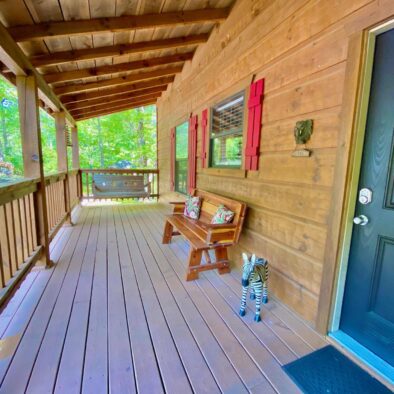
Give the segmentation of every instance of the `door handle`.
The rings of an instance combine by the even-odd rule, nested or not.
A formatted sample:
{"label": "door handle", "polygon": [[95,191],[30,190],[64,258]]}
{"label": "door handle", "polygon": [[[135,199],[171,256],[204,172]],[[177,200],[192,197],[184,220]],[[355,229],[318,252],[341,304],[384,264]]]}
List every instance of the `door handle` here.
{"label": "door handle", "polygon": [[368,224],[369,220],[367,216],[363,215],[355,216],[353,220],[354,224],[364,226]]}

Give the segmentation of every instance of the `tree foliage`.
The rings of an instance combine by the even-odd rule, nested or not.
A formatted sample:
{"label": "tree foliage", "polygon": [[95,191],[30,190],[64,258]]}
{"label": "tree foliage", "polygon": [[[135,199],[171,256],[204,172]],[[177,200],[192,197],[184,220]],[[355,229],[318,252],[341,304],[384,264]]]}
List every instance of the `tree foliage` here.
{"label": "tree foliage", "polygon": [[157,163],[156,150],[156,113],[155,106],[147,106],[84,121],[79,123],[78,128],[81,168],[90,168],[125,167],[136,168],[156,168]]}
{"label": "tree foliage", "polygon": [[[80,163],[82,168],[105,168],[109,167],[130,168],[156,168],[157,164],[156,147],[156,106],[147,106],[80,122],[78,126],[78,132],[80,151]],[[23,177],[23,162],[17,94],[16,88],[7,81],[0,77],[0,178]],[[56,172],[57,168],[56,135],[54,118],[40,108],[40,122],[44,163],[44,170],[46,174]],[[67,148],[69,168],[71,168],[71,149]]]}

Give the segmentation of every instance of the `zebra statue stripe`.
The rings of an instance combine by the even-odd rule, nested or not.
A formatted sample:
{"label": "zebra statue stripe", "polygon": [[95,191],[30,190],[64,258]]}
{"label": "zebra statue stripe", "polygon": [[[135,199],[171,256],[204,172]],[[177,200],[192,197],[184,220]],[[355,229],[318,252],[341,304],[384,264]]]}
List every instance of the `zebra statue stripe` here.
{"label": "zebra statue stripe", "polygon": [[242,284],[243,289],[239,315],[244,316],[246,312],[246,299],[249,288],[251,292],[250,298],[255,300],[255,306],[256,308],[254,320],[257,322],[261,321],[260,310],[261,302],[267,303],[268,299],[268,289],[267,285],[268,279],[268,261],[262,258],[257,258],[254,254],[249,261],[247,254],[243,253],[242,255],[244,263],[243,265]]}

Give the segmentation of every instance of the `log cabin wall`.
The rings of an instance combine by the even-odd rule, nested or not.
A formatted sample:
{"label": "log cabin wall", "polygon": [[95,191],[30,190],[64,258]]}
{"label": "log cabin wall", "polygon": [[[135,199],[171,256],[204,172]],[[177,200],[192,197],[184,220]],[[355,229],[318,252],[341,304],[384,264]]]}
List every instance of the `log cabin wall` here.
{"label": "log cabin wall", "polygon": [[[336,191],[333,186],[340,127],[349,39],[352,35],[386,19],[394,14],[394,2],[390,0],[254,0],[238,0],[226,22],[216,28],[207,43],[198,49],[192,61],[187,63],[172,85],[158,102],[158,156],[160,172],[160,189],[163,201],[179,199],[183,196],[170,192],[170,129],[188,119],[191,113],[198,115],[198,155],[201,151],[201,114],[203,110],[249,86],[255,73],[255,79],[265,78],[265,94],[263,109],[259,171],[201,169],[201,158],[197,165],[197,187],[247,202],[249,208],[244,230],[239,245],[231,250],[235,264],[241,265],[240,251],[254,252],[270,260],[270,291],[314,326],[316,324],[328,232],[336,230],[330,227],[329,212]],[[293,158],[291,154],[295,147],[293,131],[296,120],[314,119],[314,132],[306,147],[313,152],[311,158]]]}

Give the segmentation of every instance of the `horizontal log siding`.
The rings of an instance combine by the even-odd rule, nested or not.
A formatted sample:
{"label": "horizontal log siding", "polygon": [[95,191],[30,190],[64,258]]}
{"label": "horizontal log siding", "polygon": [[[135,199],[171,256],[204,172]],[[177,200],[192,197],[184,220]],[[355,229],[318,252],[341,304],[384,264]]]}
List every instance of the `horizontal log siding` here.
{"label": "horizontal log siding", "polygon": [[[255,252],[269,259],[271,264],[270,291],[314,326],[316,320],[328,227],[328,216],[333,194],[333,184],[349,36],[385,19],[394,13],[394,2],[387,0],[378,1],[364,0],[295,0],[290,2],[285,0],[238,0],[226,23],[215,29],[207,43],[198,49],[192,62],[187,62],[182,73],[177,76],[173,84],[158,102],[158,139],[160,178],[160,188],[164,201],[182,197],[169,192],[170,168],[170,128],[186,120],[190,113],[201,115],[204,109],[251,84],[253,73],[256,79],[265,78],[265,92],[260,153],[260,168],[258,172],[220,171],[201,169],[201,158],[197,166],[197,187],[247,202],[249,207],[245,229],[239,245],[232,249],[232,259],[239,265],[241,251]],[[309,118],[314,119],[314,133],[307,147],[313,150],[312,158],[291,158],[294,147],[293,129],[296,121]],[[201,124],[198,130],[198,152],[201,152]]]}

